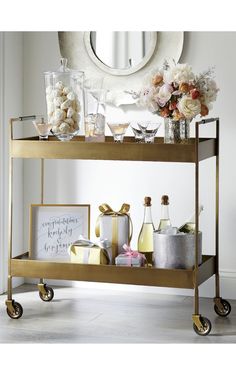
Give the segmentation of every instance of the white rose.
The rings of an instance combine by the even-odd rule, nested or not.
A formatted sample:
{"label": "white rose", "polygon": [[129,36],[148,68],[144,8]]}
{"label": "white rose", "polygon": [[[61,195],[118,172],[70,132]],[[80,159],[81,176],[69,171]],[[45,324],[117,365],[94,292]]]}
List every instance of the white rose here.
{"label": "white rose", "polygon": [[190,65],[186,64],[178,64],[169,69],[164,72],[164,79],[163,79],[165,83],[170,83],[174,82],[178,84],[183,83],[181,82],[185,83],[192,82],[190,81],[194,80],[194,75],[192,71],[192,67]]}
{"label": "white rose", "polygon": [[177,107],[180,113],[182,113],[185,117],[187,119],[191,119],[197,115],[201,112],[201,104],[199,100],[197,99],[192,99],[191,97],[187,96],[183,96],[179,101],[177,105]]}

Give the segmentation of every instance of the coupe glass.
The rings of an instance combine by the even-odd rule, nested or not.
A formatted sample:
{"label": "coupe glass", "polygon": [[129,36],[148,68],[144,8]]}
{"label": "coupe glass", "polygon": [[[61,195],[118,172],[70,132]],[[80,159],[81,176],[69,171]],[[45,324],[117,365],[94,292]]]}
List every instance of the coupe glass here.
{"label": "coupe glass", "polygon": [[109,127],[114,139],[114,141],[118,143],[122,143],[123,141],[124,136],[128,127],[130,123],[108,123],[108,127]]}
{"label": "coupe glass", "polygon": [[138,125],[136,124],[132,124],[134,125],[131,125],[132,130],[133,130],[135,141],[135,142],[139,143],[143,143],[144,141],[144,136],[142,131]]}
{"label": "coupe glass", "polygon": [[141,121],[137,123],[144,137],[145,143],[154,143],[154,138],[161,124],[162,123],[158,123],[149,121]]}
{"label": "coupe glass", "polygon": [[47,140],[48,138],[48,136],[52,127],[51,124],[48,123],[44,121],[44,117],[42,116],[36,116],[35,120],[32,121],[34,126],[37,131],[40,140]]}

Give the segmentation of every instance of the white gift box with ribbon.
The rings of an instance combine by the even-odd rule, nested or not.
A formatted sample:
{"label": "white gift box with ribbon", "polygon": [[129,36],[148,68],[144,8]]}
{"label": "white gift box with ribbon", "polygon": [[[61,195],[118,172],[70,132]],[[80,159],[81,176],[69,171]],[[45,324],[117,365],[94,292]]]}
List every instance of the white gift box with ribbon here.
{"label": "white gift box with ribbon", "polygon": [[101,213],[98,218],[96,226],[96,236],[107,240],[111,243],[111,247],[108,251],[110,259],[110,263],[114,264],[117,255],[123,252],[123,245],[130,243],[132,236],[132,222],[128,213],[130,206],[127,204],[123,204],[120,210],[115,212],[108,204],[104,204],[98,207]]}

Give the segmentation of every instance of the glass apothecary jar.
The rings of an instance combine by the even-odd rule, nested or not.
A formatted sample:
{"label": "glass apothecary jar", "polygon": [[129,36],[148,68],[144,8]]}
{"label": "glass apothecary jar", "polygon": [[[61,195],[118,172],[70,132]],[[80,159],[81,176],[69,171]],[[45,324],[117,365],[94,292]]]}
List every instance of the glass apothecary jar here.
{"label": "glass apothecary jar", "polygon": [[60,141],[69,141],[78,133],[84,122],[84,97],[83,93],[84,73],[76,70],[71,70],[67,68],[67,59],[61,57],[61,65],[58,71],[50,71],[44,73],[45,80],[46,100],[47,107],[48,123],[51,124],[51,131]]}

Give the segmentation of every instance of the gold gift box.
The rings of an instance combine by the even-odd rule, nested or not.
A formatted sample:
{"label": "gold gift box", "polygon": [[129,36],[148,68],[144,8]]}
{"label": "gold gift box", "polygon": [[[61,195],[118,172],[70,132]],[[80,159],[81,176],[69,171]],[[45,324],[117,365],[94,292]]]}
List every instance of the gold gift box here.
{"label": "gold gift box", "polygon": [[95,231],[97,237],[100,237],[100,239],[107,239],[111,243],[111,247],[109,251],[109,255],[110,263],[113,264],[115,263],[115,259],[117,255],[123,252],[123,245],[130,243],[132,236],[132,222],[128,212],[130,208],[129,204],[124,203],[119,211],[115,211],[107,204],[105,203],[99,206],[100,214],[97,220]]}
{"label": "gold gift box", "polygon": [[70,256],[71,262],[75,263],[86,264],[92,264],[96,265],[103,264],[109,264],[109,258],[106,250],[101,248],[98,246],[90,246],[92,247],[85,246],[71,245],[70,248]]}

